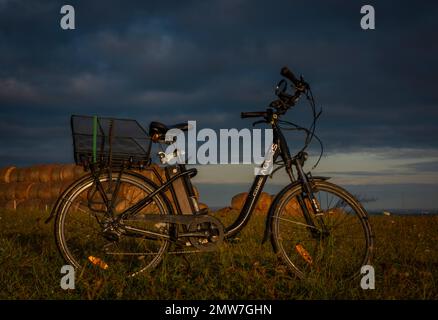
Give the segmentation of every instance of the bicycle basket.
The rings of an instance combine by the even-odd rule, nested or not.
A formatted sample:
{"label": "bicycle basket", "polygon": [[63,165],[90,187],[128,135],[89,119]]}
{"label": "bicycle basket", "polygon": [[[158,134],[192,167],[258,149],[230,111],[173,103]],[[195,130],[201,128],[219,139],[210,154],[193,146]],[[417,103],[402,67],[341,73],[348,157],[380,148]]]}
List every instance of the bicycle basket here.
{"label": "bicycle basket", "polygon": [[128,165],[141,167],[150,164],[151,145],[152,141],[146,131],[141,127],[137,121],[133,120],[109,118],[90,116],[73,115],[71,118],[71,126],[73,139],[74,157],[76,164],[85,166],[91,163],[97,163],[102,166],[120,167]]}

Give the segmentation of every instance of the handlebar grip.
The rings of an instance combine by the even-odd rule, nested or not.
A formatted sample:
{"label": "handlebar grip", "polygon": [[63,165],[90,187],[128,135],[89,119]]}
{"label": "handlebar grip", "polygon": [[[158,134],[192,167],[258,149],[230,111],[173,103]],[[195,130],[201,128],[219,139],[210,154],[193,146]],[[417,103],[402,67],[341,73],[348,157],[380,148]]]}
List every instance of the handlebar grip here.
{"label": "handlebar grip", "polygon": [[280,74],[290,80],[295,86],[299,86],[300,82],[295,76],[292,72],[293,71],[289,70],[286,66],[281,69]]}
{"label": "handlebar grip", "polygon": [[260,117],[264,117],[268,114],[265,112],[241,112],[241,118],[245,118]]}

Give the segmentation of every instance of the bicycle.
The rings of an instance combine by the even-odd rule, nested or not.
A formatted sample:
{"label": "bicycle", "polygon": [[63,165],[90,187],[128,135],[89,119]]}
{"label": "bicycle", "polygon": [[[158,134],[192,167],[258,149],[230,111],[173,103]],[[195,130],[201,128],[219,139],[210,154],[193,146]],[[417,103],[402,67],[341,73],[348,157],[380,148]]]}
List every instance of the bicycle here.
{"label": "bicycle", "polygon": [[[128,278],[155,268],[162,260],[165,254],[215,251],[223,242],[234,238],[248,223],[268,177],[266,174],[256,175],[239,216],[230,226],[224,226],[220,220],[199,207],[190,178],[197,174],[196,168],[187,169],[184,164],[166,165],[164,178],[151,163],[151,143],[164,143],[166,132],[171,128],[188,129],[186,124],[169,126],[156,122],[150,123],[149,134],[135,121],[127,120],[72,116],[72,124],[76,164],[82,164],[90,173],[72,184],[59,198],[46,222],[55,217],[55,237],[58,249],[66,262],[77,268],[97,266],[103,269],[121,270]],[[263,112],[242,112],[241,118],[261,118],[256,123],[267,123],[273,128],[272,158],[277,167],[271,174],[283,167],[291,181],[274,198],[267,215],[263,243],[270,240],[274,251],[298,278],[306,279],[315,274],[345,279],[352,279],[359,275],[361,266],[371,263],[373,247],[373,235],[366,211],[358,200],[344,189],[328,181],[328,177],[312,176],[310,172],[305,173],[303,166],[309,155],[304,151],[315,136],[315,124],[318,116],[310,86],[301,76],[298,80],[291,71],[285,67],[280,72],[287,80],[283,79],[279,82],[275,91],[277,99]],[[311,103],[314,119],[311,129],[306,129],[281,119],[297,102],[304,93]],[[305,146],[292,157],[287,142],[281,130],[286,123],[296,130],[304,130],[307,135]],[[88,127],[81,133],[74,121],[86,121]],[[125,126],[132,132],[125,135],[115,133],[115,127],[120,128]],[[164,164],[177,153],[170,155],[160,152],[159,157]],[[143,148],[138,140],[145,138],[150,142]],[[295,90],[293,94],[287,93],[288,85]],[[149,177],[134,170],[143,170],[149,173]],[[177,251],[169,251],[172,244]]]}

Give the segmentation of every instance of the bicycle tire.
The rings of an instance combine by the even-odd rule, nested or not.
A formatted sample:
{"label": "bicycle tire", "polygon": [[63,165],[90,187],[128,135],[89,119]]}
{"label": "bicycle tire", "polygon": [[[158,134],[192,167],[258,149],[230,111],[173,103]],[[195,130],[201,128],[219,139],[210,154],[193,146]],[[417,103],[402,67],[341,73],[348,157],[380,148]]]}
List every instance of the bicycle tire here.
{"label": "bicycle tire", "polygon": [[[66,262],[77,269],[83,268],[88,262],[85,258],[80,261],[72,255],[72,251],[76,248],[69,248],[65,236],[66,218],[72,206],[78,198],[78,196],[82,196],[84,191],[92,187],[94,178],[91,175],[87,178],[82,178],[65,193],[60,198],[56,214],[54,227],[56,243],[59,251]],[[121,179],[121,184],[126,183],[136,186],[140,191],[151,193],[158,187],[146,178],[138,174],[129,171],[122,174]],[[151,270],[158,266],[162,260],[170,245],[170,240],[156,240],[161,242],[156,254],[150,262],[146,265],[135,271],[130,271],[125,275],[132,277],[148,270]],[[174,214],[169,200],[162,194],[159,193],[153,197],[153,202],[159,209],[159,214]],[[108,174],[104,173],[99,176],[100,183],[108,182],[110,179]],[[118,176],[118,172],[114,171],[112,174],[112,180],[116,180]],[[173,232],[172,228],[166,223],[169,233]],[[100,260],[105,261],[104,259],[99,258]]]}
{"label": "bicycle tire", "polygon": [[[357,277],[360,273],[361,266],[370,264],[373,252],[373,235],[367,212],[355,197],[339,186],[329,182],[316,180],[312,182],[315,196],[321,207],[321,200],[322,192],[333,195],[339,198],[338,203],[348,205],[354,212],[351,216],[342,208],[322,208],[321,218],[330,230],[327,237],[311,235],[311,230],[303,215],[302,209],[291,210],[293,199],[303,194],[302,186],[297,184],[287,191],[283,195],[277,202],[271,222],[274,247],[282,260],[294,273],[298,278],[308,279],[314,276],[325,276],[338,279],[351,280]],[[353,264],[347,260],[353,259],[352,255],[356,250],[351,247],[344,247],[349,253],[345,255],[346,262],[333,254],[336,241],[334,233],[340,224],[334,224],[334,218],[349,220],[356,217],[359,223],[353,227],[346,229],[348,236],[343,238],[352,238],[351,234],[360,230],[360,237],[364,241],[361,256],[355,263],[354,267],[348,267],[348,271],[342,271],[341,263],[345,262],[347,266]],[[333,248],[322,248],[324,244],[330,242]],[[309,210],[312,206],[306,204]],[[291,216],[285,219],[286,215]],[[304,230],[300,233],[299,229]]]}

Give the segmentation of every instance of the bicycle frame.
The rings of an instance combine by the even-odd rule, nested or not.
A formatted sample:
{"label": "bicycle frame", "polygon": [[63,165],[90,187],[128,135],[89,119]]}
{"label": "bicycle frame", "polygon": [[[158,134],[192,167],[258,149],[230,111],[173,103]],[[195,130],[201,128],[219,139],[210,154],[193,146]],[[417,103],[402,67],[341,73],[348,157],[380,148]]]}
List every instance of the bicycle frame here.
{"label": "bicycle frame", "polygon": [[[287,142],[280,128],[277,124],[278,115],[275,112],[270,123],[273,130],[273,143],[270,148],[274,152],[273,157],[273,161],[277,160],[280,155],[286,165],[285,169],[292,183],[297,182],[301,183],[305,192],[305,196],[309,199],[315,213],[319,213],[319,207],[317,202],[314,198],[309,180],[302,168],[301,158],[291,157]],[[264,188],[268,175],[257,175],[254,180],[251,186],[243,206],[236,220],[229,226],[225,230],[225,238],[231,238],[237,235],[246,225],[249,221],[255,208],[260,195]],[[174,176],[159,187],[145,198],[126,210],[117,217],[119,221],[137,213],[149,204],[152,200],[154,196],[170,188],[173,182],[177,179],[185,175],[194,176],[197,171],[195,168],[189,169],[185,169],[185,165],[179,164],[181,172]],[[303,211],[306,221],[310,226],[315,227],[313,220],[306,205],[302,196],[297,199]],[[295,180],[292,169],[292,164],[296,169],[298,179]],[[260,167],[263,168],[265,162],[263,162]]]}
{"label": "bicycle frame", "polygon": [[[277,124],[278,115],[274,113],[274,117],[271,121],[273,132],[273,143],[270,148],[274,151],[273,158],[274,163],[280,155],[286,165],[285,169],[290,179],[291,183],[298,182],[303,185],[307,196],[311,202],[314,212],[319,212],[319,205],[314,199],[309,180],[302,168],[301,160],[291,157],[289,148],[286,140],[280,128]],[[257,203],[259,197],[262,192],[267,179],[269,175],[257,175],[254,180],[240,213],[236,220],[229,226],[225,230],[225,238],[231,238],[237,235],[246,225],[250,219]],[[298,197],[298,201],[303,211],[306,222],[311,226],[315,226],[307,207],[302,197]],[[298,179],[295,179],[292,169],[292,164],[296,168]],[[264,165],[264,161],[261,165],[261,169]]]}

